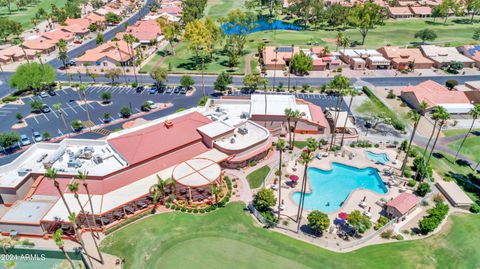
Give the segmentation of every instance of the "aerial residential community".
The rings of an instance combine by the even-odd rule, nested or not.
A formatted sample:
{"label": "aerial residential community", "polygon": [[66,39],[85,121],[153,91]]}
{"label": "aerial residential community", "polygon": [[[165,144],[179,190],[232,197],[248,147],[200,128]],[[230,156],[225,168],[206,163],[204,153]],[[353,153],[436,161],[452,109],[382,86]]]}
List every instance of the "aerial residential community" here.
{"label": "aerial residential community", "polygon": [[340,0],[8,0],[0,2],[0,217],[1,268],[87,268],[337,268],[480,268],[480,15],[480,0],[430,0],[426,1]]}

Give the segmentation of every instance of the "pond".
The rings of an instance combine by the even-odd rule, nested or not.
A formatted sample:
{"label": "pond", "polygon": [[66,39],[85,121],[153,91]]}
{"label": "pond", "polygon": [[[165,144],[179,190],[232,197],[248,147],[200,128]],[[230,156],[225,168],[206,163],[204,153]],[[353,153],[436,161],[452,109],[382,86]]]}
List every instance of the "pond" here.
{"label": "pond", "polygon": [[242,26],[229,23],[224,23],[221,27],[224,31],[226,35],[240,34],[244,32],[245,33],[252,33],[261,31],[276,30],[291,30],[298,31],[303,29],[303,27],[295,24],[286,22],[279,20],[275,20],[269,21],[267,17],[260,17],[254,22],[253,22],[251,27]]}

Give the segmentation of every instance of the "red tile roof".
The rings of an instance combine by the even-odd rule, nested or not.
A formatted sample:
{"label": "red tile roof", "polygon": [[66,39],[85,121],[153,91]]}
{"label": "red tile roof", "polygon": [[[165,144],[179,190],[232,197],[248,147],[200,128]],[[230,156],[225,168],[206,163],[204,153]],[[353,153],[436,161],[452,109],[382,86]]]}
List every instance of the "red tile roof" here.
{"label": "red tile roof", "polygon": [[443,104],[452,104],[471,103],[467,97],[464,92],[458,91],[449,91],[448,89],[434,81],[430,80],[427,80],[415,86],[407,86],[402,89],[402,93],[406,92],[406,93],[410,92],[415,95],[419,103],[424,101],[431,107]]}
{"label": "red tile roof", "polygon": [[78,18],[74,19],[72,18],[68,18],[65,22],[66,25],[68,26],[77,25],[81,27],[88,28],[88,27],[91,23],[89,19],[85,18]]}
{"label": "red tile roof", "polygon": [[150,41],[158,38],[161,34],[162,33],[158,24],[156,20],[151,19],[153,20],[147,20],[139,21],[133,25],[127,27],[127,29],[123,32],[117,33],[116,37],[121,40],[126,33],[131,34],[141,41]]}
{"label": "red tile roof", "polygon": [[[110,41],[92,49],[88,50],[81,56],[77,58],[77,62],[96,62],[101,60],[104,58],[109,58],[117,62],[125,62],[129,60],[133,57],[132,53],[130,52],[129,45],[125,41],[121,40],[117,42]],[[118,43],[118,48],[116,47]]]}
{"label": "red tile roof", "polygon": [[210,119],[197,112],[193,112],[179,117],[172,120],[173,126],[168,129],[164,123],[159,123],[152,126],[119,136],[108,140],[108,142],[121,156],[127,160],[130,165],[141,162],[159,155],[166,153],[194,142],[200,141],[203,138],[197,130],[198,127],[210,123]]}
{"label": "red tile roof", "polygon": [[56,46],[54,41],[48,40],[44,38],[38,38],[30,40],[25,40],[22,45],[23,47],[34,50],[43,50],[54,49]]}
{"label": "red tile roof", "polygon": [[403,215],[405,214],[413,208],[420,202],[420,198],[412,194],[408,193],[403,193],[396,197],[392,200],[386,203],[386,206],[395,208],[396,209]]}

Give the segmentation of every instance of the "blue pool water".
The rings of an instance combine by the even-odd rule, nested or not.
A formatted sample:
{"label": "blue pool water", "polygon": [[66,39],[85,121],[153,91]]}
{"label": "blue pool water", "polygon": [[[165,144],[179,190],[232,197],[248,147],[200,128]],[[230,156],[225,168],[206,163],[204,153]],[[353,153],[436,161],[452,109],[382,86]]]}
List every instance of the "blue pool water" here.
{"label": "blue pool water", "polygon": [[221,27],[224,31],[226,35],[238,34],[243,33],[252,33],[261,31],[272,30],[293,30],[297,31],[303,29],[301,26],[294,24],[285,22],[278,20],[272,20],[271,22],[265,17],[259,17],[253,24],[250,28],[229,23],[223,24]]}
{"label": "blue pool water", "polygon": [[[6,255],[4,255],[4,259],[0,263],[0,268],[6,268],[4,261],[14,260],[16,265],[14,269],[29,269],[33,268],[40,269],[65,268],[66,261],[65,257],[62,252],[54,250],[47,250],[28,248],[22,248],[18,246],[14,248],[8,250]],[[68,254],[69,256],[77,267],[75,268],[80,268],[79,263],[84,263],[80,254],[79,253],[69,252]]]}
{"label": "blue pool water", "polygon": [[369,159],[374,161],[378,163],[384,164],[390,161],[386,153],[376,153],[369,151],[367,151],[367,156]]}
{"label": "blue pool water", "polygon": [[[387,193],[388,191],[377,171],[373,168],[360,169],[342,164],[338,163],[332,163],[332,170],[323,170],[316,168],[309,168],[307,173],[311,189],[311,193],[305,194],[305,204],[304,208],[308,210],[319,210],[325,213],[331,213],[339,210],[351,192],[356,189],[368,189],[376,193],[383,194]],[[299,205],[300,196],[300,192],[294,192],[293,197],[294,201]]]}

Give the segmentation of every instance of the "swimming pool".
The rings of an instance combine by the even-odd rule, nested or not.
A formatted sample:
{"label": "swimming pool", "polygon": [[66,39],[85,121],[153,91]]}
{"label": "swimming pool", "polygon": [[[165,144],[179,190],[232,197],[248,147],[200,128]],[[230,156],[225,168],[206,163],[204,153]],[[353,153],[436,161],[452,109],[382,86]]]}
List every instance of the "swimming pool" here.
{"label": "swimming pool", "polygon": [[376,153],[369,151],[367,151],[367,156],[369,159],[374,161],[378,163],[384,164],[390,161],[386,153]]}
{"label": "swimming pool", "polygon": [[261,16],[254,22],[251,28],[246,27],[229,23],[224,23],[221,27],[224,31],[226,35],[239,34],[243,32],[246,33],[252,33],[261,31],[272,30],[291,30],[298,31],[304,28],[298,25],[286,22],[279,20],[269,20],[268,18]]}
{"label": "swimming pool", "polygon": [[[25,248],[17,246],[15,248],[9,249],[3,260],[0,264],[0,268],[6,268],[6,262],[15,261],[15,269],[29,269],[34,268],[41,269],[64,268],[69,268],[66,262],[65,256],[62,252],[54,250],[47,250],[31,248]],[[80,269],[79,263],[84,263],[80,254],[72,252],[68,252],[68,254],[76,266],[77,264]]]}
{"label": "swimming pool", "polygon": [[[372,167],[361,169],[338,163],[332,163],[332,170],[323,170],[316,168],[309,168],[307,172],[311,190],[311,193],[305,194],[305,204],[304,208],[308,210],[319,210],[325,213],[331,213],[339,210],[351,192],[356,189],[368,189],[376,193],[383,194],[389,192],[377,171]],[[293,197],[294,201],[299,205],[300,195],[301,192],[294,192]]]}

